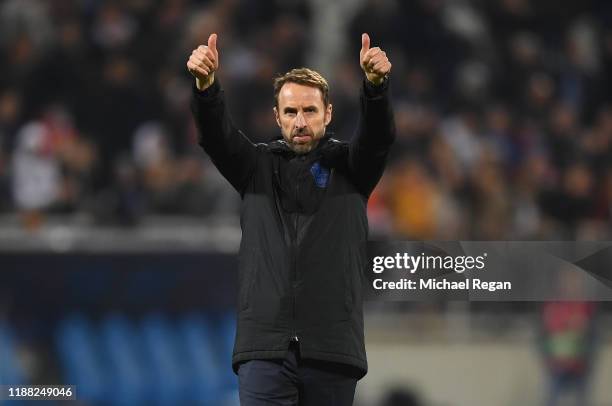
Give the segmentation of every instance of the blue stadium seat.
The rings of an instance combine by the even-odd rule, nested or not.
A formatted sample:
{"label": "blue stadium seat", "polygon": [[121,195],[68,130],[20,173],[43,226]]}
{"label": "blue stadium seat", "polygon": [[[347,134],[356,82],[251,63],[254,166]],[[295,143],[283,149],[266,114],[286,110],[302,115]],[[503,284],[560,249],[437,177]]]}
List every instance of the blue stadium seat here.
{"label": "blue stadium seat", "polygon": [[105,391],[107,387],[106,378],[102,369],[99,346],[93,325],[80,314],[73,314],[60,322],[56,331],[56,346],[63,371],[64,384],[77,385],[78,389],[77,398],[92,402],[105,401]]}
{"label": "blue stadium seat", "polygon": [[159,314],[151,314],[144,318],[141,324],[142,346],[145,352],[145,363],[151,379],[148,383],[147,393],[151,394],[151,404],[162,406],[169,406],[179,404],[184,404],[187,397],[186,390],[188,384],[187,379],[188,372],[185,364],[185,360],[180,353],[178,335],[175,328],[168,319]]}
{"label": "blue stadium seat", "polygon": [[220,350],[215,344],[215,332],[210,321],[202,315],[197,313],[191,313],[184,316],[178,323],[178,331],[184,353],[185,365],[188,371],[188,392],[191,401],[204,406],[215,404],[221,393],[221,381],[219,377],[220,366],[216,355]]}
{"label": "blue stadium seat", "polygon": [[133,325],[123,315],[113,314],[103,320],[100,327],[100,332],[106,370],[108,374],[108,389],[109,403],[116,406],[139,405],[151,400],[146,392],[149,375],[144,362],[144,351],[140,345],[141,343]]}
{"label": "blue stadium seat", "polygon": [[221,315],[219,322],[218,334],[217,335],[220,349],[218,353],[220,357],[219,361],[220,365],[219,373],[222,384],[222,390],[227,393],[237,391],[238,385],[237,377],[233,372],[231,368],[231,360],[236,332],[236,318],[234,312],[228,312]]}
{"label": "blue stadium seat", "polygon": [[199,313],[190,313],[174,322],[158,312],[144,317],[137,326],[122,315],[114,314],[107,317],[100,322],[99,330],[94,329],[88,320],[81,315],[72,315],[61,322],[57,331],[57,347],[64,372],[65,382],[78,385],[78,397],[94,404],[121,406],[128,405],[152,405],[161,406],[181,404],[209,406],[238,406],[237,380],[231,369],[231,356],[235,332],[235,320],[233,315],[218,315],[214,317],[207,317]]}

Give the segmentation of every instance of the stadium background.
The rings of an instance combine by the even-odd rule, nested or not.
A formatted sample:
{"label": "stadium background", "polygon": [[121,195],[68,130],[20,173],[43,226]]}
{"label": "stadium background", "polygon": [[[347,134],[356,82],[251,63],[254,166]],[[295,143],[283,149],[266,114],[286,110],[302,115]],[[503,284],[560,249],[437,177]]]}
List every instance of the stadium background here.
{"label": "stadium background", "polygon": [[[319,69],[330,81],[334,116],[331,127],[338,138],[349,139],[354,123],[360,74],[358,59],[361,32],[365,32],[390,55],[398,139],[385,175],[369,203],[372,238],[462,240],[610,240],[612,229],[612,3],[605,0],[341,0],[189,1],[3,0],[0,11],[0,383],[78,384],[80,404],[235,404],[235,380],[229,368],[235,288],[235,253],[239,239],[238,198],[194,143],[196,137],[188,106],[192,82],[185,65],[189,53],[212,32],[219,33],[220,73],[235,120],[254,141],[263,141],[278,133],[272,110],[272,76],[301,65]],[[371,373],[359,383],[356,405],[541,405],[550,392],[543,341],[543,303],[367,303],[366,310],[367,346]],[[600,303],[588,346],[595,362],[586,378],[595,405],[612,405],[612,348],[610,344],[610,305]]]}

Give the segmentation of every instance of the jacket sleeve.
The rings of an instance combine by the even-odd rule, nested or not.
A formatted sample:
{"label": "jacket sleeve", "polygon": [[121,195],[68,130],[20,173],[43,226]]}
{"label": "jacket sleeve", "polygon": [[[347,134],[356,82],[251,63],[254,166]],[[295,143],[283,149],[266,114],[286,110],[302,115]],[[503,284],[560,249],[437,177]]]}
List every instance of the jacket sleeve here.
{"label": "jacket sleeve", "polygon": [[227,110],[223,91],[217,79],[211,86],[203,91],[199,91],[194,84],[192,92],[191,110],[198,130],[198,143],[210,157],[212,161],[222,174],[241,195],[246,187],[255,168],[257,153],[257,148],[243,133],[234,126]]}
{"label": "jacket sleeve", "polygon": [[395,127],[389,95],[389,81],[388,77],[380,86],[373,85],[364,78],[360,96],[360,116],[356,132],[349,144],[349,168],[357,188],[364,196],[368,197],[382,176],[390,147],[395,138]]}

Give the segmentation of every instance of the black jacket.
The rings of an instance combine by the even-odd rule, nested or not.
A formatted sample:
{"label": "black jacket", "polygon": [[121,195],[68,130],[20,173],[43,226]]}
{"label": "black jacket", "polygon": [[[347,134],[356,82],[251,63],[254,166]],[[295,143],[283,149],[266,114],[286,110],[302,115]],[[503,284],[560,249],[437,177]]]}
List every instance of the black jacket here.
{"label": "black jacket", "polygon": [[326,135],[314,150],[304,155],[295,155],[282,139],[265,144],[253,144],[232,123],[225,104],[223,92],[218,81],[201,93],[193,87],[192,110],[199,132],[199,142],[223,175],[242,196],[241,217],[242,238],[239,256],[239,287],[237,331],[232,362],[235,373],[240,362],[252,359],[280,358],[285,356],[291,339],[298,338],[302,357],[347,364],[357,368],[360,378],[367,372],[363,322],[362,297],[363,268],[366,260],[364,243],[369,235],[366,210],[368,197],[382,175],[389,148],[394,139],[394,122],[388,95],[388,83],[375,87],[364,80],[361,92],[361,112],[357,132],[350,143],[338,141]]}

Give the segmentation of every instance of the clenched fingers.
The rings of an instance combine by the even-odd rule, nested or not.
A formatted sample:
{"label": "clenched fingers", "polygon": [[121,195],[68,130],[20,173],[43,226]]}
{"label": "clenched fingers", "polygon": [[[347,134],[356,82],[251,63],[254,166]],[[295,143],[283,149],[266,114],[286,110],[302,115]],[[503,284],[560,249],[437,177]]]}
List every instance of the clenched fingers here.
{"label": "clenched fingers", "polygon": [[207,68],[202,67],[198,64],[194,63],[190,59],[187,63],[187,69],[191,72],[195,74],[203,76],[207,76],[210,74],[210,70]]}
{"label": "clenched fingers", "polygon": [[206,69],[211,72],[215,70],[215,68],[214,64],[211,60],[204,56],[192,55],[189,59],[189,60],[193,65]]}
{"label": "clenched fingers", "polygon": [[213,69],[217,70],[218,66],[218,58],[216,54],[210,48],[201,45],[191,53],[194,56]]}
{"label": "clenched fingers", "polygon": [[384,75],[390,72],[392,65],[386,58],[382,60],[381,60],[374,65],[371,70],[373,72],[380,75]]}
{"label": "clenched fingers", "polygon": [[367,68],[371,70],[375,66],[381,62],[386,61],[388,61],[388,59],[384,53],[379,53],[370,59],[368,63],[366,65]]}
{"label": "clenched fingers", "polygon": [[367,67],[372,63],[372,59],[377,57],[382,54],[386,55],[379,47],[375,47],[368,50],[364,55],[361,62],[363,66]]}
{"label": "clenched fingers", "polygon": [[216,49],[212,49],[209,47],[205,45],[200,45],[196,50],[198,53],[202,53],[206,55],[210,60],[217,62],[218,60],[218,52]]}

